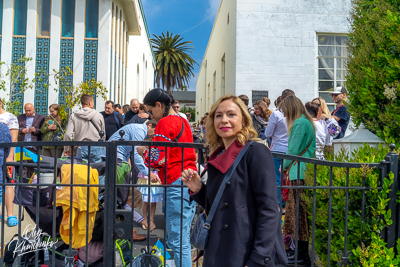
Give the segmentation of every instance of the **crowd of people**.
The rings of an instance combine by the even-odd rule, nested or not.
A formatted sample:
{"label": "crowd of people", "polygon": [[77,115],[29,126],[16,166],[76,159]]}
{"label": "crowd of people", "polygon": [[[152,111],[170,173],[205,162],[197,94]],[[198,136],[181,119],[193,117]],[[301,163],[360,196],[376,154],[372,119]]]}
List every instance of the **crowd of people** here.
{"label": "crowd of people", "polygon": [[[347,93],[345,87],[338,87],[330,94],[337,105],[334,111],[330,112],[325,100],[321,96],[304,104],[295,94],[294,90],[286,89],[275,102],[276,110],[269,110],[270,100],[266,98],[255,102],[253,107],[249,107],[249,98],[244,95],[238,96],[225,96],[216,101],[209,112],[201,120],[201,126],[206,128],[206,137],[211,152],[207,166],[208,183],[202,182],[199,173],[194,169],[185,170],[182,174],[182,179],[188,187],[192,198],[209,212],[217,198],[225,176],[233,164],[236,157],[245,146],[249,144],[249,149],[237,165],[236,175],[227,184],[221,202],[213,220],[213,226],[210,231],[209,241],[204,260],[205,266],[221,266],[225,264],[232,266],[239,262],[241,266],[272,266],[283,263],[295,264],[296,235],[298,248],[297,264],[304,265],[311,264],[308,252],[309,228],[306,207],[302,197],[303,189],[296,190],[279,190],[276,188],[283,182],[288,186],[304,186],[305,163],[283,159],[283,165],[280,158],[273,158],[271,152],[325,160],[324,148],[332,145],[332,140],[344,137],[351,116],[343,102]],[[285,214],[283,226],[283,237],[280,227],[279,213]],[[225,244],[234,244],[237,249],[227,248]],[[281,191],[286,191],[286,194],[281,195]],[[219,255],[226,255],[222,259]]]}
{"label": "crowd of people", "polygon": [[[146,147],[117,146],[117,159],[130,165],[132,158],[139,171],[137,184],[157,184],[180,185],[184,182],[190,190],[184,190],[182,195],[180,187],[168,187],[165,199],[161,187],[138,187],[143,203],[143,217],[135,211],[135,220],[142,224],[143,229],[155,230],[154,217],[157,202],[165,201],[167,221],[166,227],[168,247],[174,251],[175,266],[191,266],[191,246],[189,240],[191,226],[195,211],[193,199],[209,212],[225,175],[242,149],[248,144],[248,150],[238,164],[232,179],[228,182],[212,227],[204,260],[206,266],[226,266],[226,260],[232,261],[231,267],[241,261],[243,266],[264,266],[286,262],[286,257],[293,262],[294,236],[298,231],[299,261],[307,262],[308,227],[306,210],[301,198],[296,195],[296,189],[284,194],[276,188],[283,183],[293,186],[304,184],[304,164],[284,159],[282,166],[280,158],[273,158],[271,152],[321,159],[325,160],[324,147],[332,145],[332,140],[344,136],[350,117],[344,102],[347,93],[345,87],[337,87],[331,94],[337,106],[331,114],[324,98],[318,97],[304,104],[295,94],[293,90],[287,89],[274,102],[276,109],[270,110],[271,101],[266,97],[249,106],[249,99],[246,95],[236,96],[228,95],[222,97],[213,104],[210,111],[204,114],[198,123],[190,124],[190,113],[180,113],[180,103],[162,89],[152,89],[141,102],[133,98],[129,105],[114,104],[111,100],[105,102],[104,111],[99,112],[94,109],[94,98],[89,95],[81,95],[81,108],[64,120],[60,115],[60,106],[56,104],[50,105],[48,117],[37,114],[33,105],[29,103],[24,106],[25,113],[17,117],[3,109],[0,101],[0,124],[8,126],[9,134],[0,141],[26,142],[42,141],[115,141],[121,139],[120,130],[124,130],[123,139],[128,141],[197,142],[208,144],[210,153],[205,155],[205,172],[198,172],[196,164],[200,154],[193,149],[185,149],[182,167],[182,153],[180,148],[152,147],[151,151]],[[95,163],[105,159],[104,149],[100,146],[91,147],[79,146],[76,151],[71,151],[71,146],[44,146],[40,148],[40,155],[53,157],[74,156]],[[8,185],[5,192],[5,204],[7,212],[7,222],[10,227],[18,225],[18,220],[13,211],[14,190]],[[279,213],[286,213],[283,227],[284,239],[282,239]],[[13,162],[13,149],[0,155]],[[36,153],[39,148],[27,145],[26,149]],[[297,208],[299,216],[299,229],[295,229]],[[134,240],[142,240],[146,237],[134,234]],[[131,209],[141,205],[133,205],[132,201],[126,208]],[[286,252],[282,240],[290,249]],[[240,244],[232,247],[224,244]],[[209,177],[206,184],[204,176]]]}

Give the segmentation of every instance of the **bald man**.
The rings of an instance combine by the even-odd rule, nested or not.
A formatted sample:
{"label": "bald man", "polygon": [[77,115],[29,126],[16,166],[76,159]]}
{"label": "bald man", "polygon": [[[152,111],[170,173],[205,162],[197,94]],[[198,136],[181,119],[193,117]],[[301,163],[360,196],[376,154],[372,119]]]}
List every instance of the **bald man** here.
{"label": "bald man", "polygon": [[[17,117],[19,125],[19,135],[18,142],[28,142],[41,141],[41,134],[40,130],[44,122],[45,118],[44,116],[35,113],[35,108],[31,103],[27,103],[24,107],[25,113]],[[36,152],[36,147],[29,147],[29,146],[25,147],[32,151]]]}
{"label": "bald man", "polygon": [[123,120],[127,122],[129,121],[133,118],[132,117],[138,114],[139,117],[143,119],[151,119],[151,116],[147,113],[140,113],[139,115],[139,110],[140,104],[138,100],[136,99],[132,99],[130,103],[131,110],[129,110],[125,115],[125,119]]}

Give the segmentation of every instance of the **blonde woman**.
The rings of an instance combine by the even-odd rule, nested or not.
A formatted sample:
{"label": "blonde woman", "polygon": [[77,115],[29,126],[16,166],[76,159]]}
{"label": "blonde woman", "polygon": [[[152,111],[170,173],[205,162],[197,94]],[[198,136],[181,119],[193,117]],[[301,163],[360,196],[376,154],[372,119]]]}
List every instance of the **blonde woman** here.
{"label": "blonde woman", "polygon": [[[301,100],[294,96],[288,96],[281,102],[280,106],[281,110],[286,118],[288,130],[288,146],[287,155],[292,155],[313,158],[316,147],[316,140],[315,127],[312,118],[306,110]],[[298,264],[302,264],[309,261],[308,252],[308,240],[309,236],[308,227],[306,207],[302,199],[303,189],[289,189],[286,205],[286,213],[284,223],[285,244],[290,244],[298,233]],[[289,186],[300,186],[304,185],[304,178],[305,164],[290,160],[284,160],[282,169],[289,181]],[[299,204],[298,217],[296,216],[297,212],[297,204]],[[296,221],[298,221],[299,229],[296,228]],[[289,261],[291,256],[289,251]],[[300,164],[300,171],[298,165],[298,164]],[[299,203],[296,202],[299,198]]]}
{"label": "blonde woman", "polygon": [[319,106],[319,110],[318,114],[320,114],[317,118],[319,122],[324,127],[326,136],[325,141],[325,145],[329,146],[333,145],[332,144],[333,139],[339,135],[341,131],[341,128],[338,123],[331,115],[328,107],[324,98],[320,97],[319,97],[312,100],[312,104],[316,104]]}
{"label": "blonde woman", "polygon": [[203,265],[208,267],[231,266],[273,266],[287,262],[283,244],[279,212],[276,206],[277,192],[274,164],[271,152],[262,144],[255,142],[247,143],[258,136],[253,127],[253,121],[246,107],[238,97],[231,95],[221,97],[212,105],[206,125],[206,134],[212,154],[207,165],[208,184],[203,184],[197,171],[189,168],[182,173],[182,180],[188,186],[191,197],[205,209],[208,214],[225,175],[245,145],[249,147],[238,164],[226,186],[211,225],[208,244],[205,250]]}

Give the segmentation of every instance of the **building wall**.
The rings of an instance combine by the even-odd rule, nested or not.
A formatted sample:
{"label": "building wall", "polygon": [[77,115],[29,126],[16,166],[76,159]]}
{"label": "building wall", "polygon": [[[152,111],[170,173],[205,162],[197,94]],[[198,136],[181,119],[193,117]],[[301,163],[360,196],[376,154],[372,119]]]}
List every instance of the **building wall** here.
{"label": "building wall", "polygon": [[140,4],[138,0],[135,0],[135,4],[139,21],[139,25],[141,30],[140,35],[133,35],[129,36],[128,49],[128,58],[127,81],[128,86],[126,93],[125,104],[129,104],[130,100],[135,98],[142,102],[144,97],[148,91],[154,88],[154,71],[156,67],[152,52],[151,45],[147,33],[147,28],[145,24],[145,19],[140,9]]}
{"label": "building wall", "polygon": [[[198,78],[196,86],[197,91],[196,102],[198,112],[196,121],[209,109],[213,99],[219,98],[218,89],[216,97],[208,96],[208,83],[212,95],[213,74],[216,70],[216,80],[219,85],[221,78],[218,67],[223,51],[227,51],[226,62],[226,94],[231,93],[237,95],[246,94],[252,104],[252,91],[267,91],[273,107],[274,100],[287,88],[293,89],[302,101],[309,101],[318,96],[318,51],[317,34],[346,34],[349,29],[348,21],[351,5],[351,0],[316,0],[312,1],[300,0],[244,0],[228,1],[224,0],[221,4],[209,42]],[[235,30],[225,29],[226,23],[226,13],[231,10],[230,16],[232,25],[235,25]],[[231,11],[236,9],[236,13]]]}
{"label": "building wall", "polygon": [[[196,84],[196,122],[205,114],[203,113],[208,112],[213,102],[218,99],[221,95],[230,94],[234,94],[236,90],[235,78],[236,74],[235,66],[236,58],[236,5],[235,1],[227,0],[222,0],[213,28],[199,74]],[[223,56],[225,59],[225,86],[221,83],[222,67],[222,62]],[[229,17],[229,24],[228,21],[228,15]],[[215,88],[214,85],[214,79],[215,81]]]}
{"label": "building wall", "polygon": [[[62,1],[68,0],[52,0],[51,8],[50,37],[44,37],[37,36],[37,24],[38,0],[28,0],[27,9],[27,23],[26,36],[20,37],[13,36],[13,30],[14,0],[4,0],[3,9],[3,23],[1,41],[1,59],[7,67],[1,69],[2,75],[5,75],[8,66],[20,56],[24,55],[34,59],[26,65],[28,79],[32,80],[39,71],[43,70],[52,74],[54,69],[58,71],[63,67],[69,66],[73,73],[71,83],[76,86],[83,81],[94,79],[102,83],[109,91],[108,99],[121,104],[128,103],[127,98],[142,97],[149,88],[153,88],[154,62],[145,24],[145,18],[141,16],[140,0],[135,0],[135,6],[140,22],[141,33],[130,40],[128,32],[135,34],[128,26],[124,8],[130,8],[134,5],[130,2],[119,0],[99,0],[98,38],[85,38],[85,28],[86,0],[70,0],[75,2],[74,37],[61,38],[62,20]],[[59,88],[52,76],[48,80],[49,90],[41,90],[29,89],[20,97],[22,104],[34,103],[42,114],[47,114],[47,106],[54,103],[60,103],[60,93],[54,90]],[[133,67],[140,63],[140,72],[141,76],[140,87],[134,87],[135,81],[129,79],[128,65]],[[97,97],[96,106],[98,110],[103,110],[105,100],[101,97]],[[0,91],[0,97],[8,99],[8,92]],[[128,40],[133,54],[128,58]],[[5,88],[11,88],[8,80]],[[44,85],[36,83],[37,89]],[[112,12],[112,4],[114,4],[114,16]],[[23,112],[21,104],[20,112]],[[21,49],[15,50],[16,46]],[[118,6],[118,13],[115,11]],[[130,9],[128,14],[132,14]]]}
{"label": "building wall", "polygon": [[293,89],[302,101],[309,101],[318,96],[318,54],[317,33],[347,33],[349,28],[348,20],[351,4],[351,0],[316,0],[312,1],[300,0],[272,0],[268,1],[250,0],[237,0],[237,28],[236,95],[245,94],[251,99],[251,90],[268,90],[272,104],[285,88]]}

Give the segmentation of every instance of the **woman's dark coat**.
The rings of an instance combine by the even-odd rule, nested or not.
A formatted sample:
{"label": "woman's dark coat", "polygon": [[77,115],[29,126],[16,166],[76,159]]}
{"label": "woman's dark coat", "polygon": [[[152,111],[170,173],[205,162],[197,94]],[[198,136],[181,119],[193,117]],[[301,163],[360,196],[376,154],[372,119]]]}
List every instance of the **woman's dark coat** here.
{"label": "woman's dark coat", "polygon": [[[210,267],[257,266],[266,266],[270,267],[287,262],[286,254],[283,243],[281,227],[281,218],[278,211],[276,179],[272,155],[267,147],[254,141],[247,150],[228,183],[224,193],[219,204],[211,226],[209,240],[204,256],[204,266]],[[216,157],[222,149],[215,150],[207,166],[208,178],[207,185],[203,185],[202,189],[196,194],[192,194],[192,198],[209,212],[220,185],[226,173],[243,147],[237,140],[220,156]]]}

